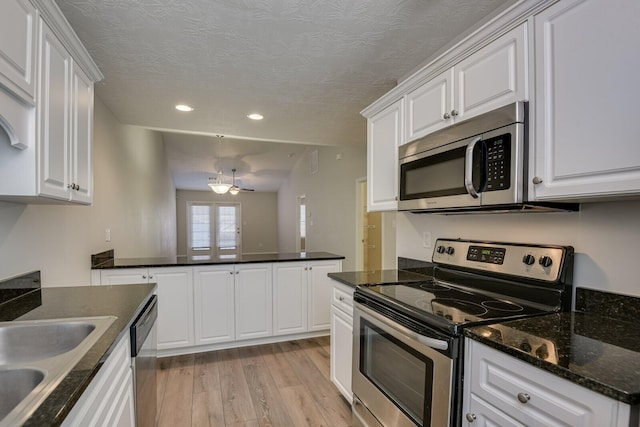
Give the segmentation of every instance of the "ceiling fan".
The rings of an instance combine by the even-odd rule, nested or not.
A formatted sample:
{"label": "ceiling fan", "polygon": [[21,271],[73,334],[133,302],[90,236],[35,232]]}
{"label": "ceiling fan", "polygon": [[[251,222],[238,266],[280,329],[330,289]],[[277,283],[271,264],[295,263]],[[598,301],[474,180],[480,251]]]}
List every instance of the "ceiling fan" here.
{"label": "ceiling fan", "polygon": [[230,193],[234,195],[241,191],[247,192],[251,192],[255,191],[254,189],[244,188],[238,187],[240,186],[235,185],[235,174],[236,170],[234,167],[232,170],[232,185],[230,189],[229,190]]}

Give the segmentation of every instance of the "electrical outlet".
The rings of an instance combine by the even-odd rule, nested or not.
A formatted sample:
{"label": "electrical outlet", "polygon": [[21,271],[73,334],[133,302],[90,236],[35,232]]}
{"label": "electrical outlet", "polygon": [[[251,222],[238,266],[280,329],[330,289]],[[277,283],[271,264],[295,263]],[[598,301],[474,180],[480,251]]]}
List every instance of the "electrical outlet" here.
{"label": "electrical outlet", "polygon": [[431,233],[429,232],[423,232],[423,247],[428,249],[432,247]]}
{"label": "electrical outlet", "polygon": [[106,242],[110,242],[111,240],[111,232],[110,228],[106,228],[105,233],[105,240]]}

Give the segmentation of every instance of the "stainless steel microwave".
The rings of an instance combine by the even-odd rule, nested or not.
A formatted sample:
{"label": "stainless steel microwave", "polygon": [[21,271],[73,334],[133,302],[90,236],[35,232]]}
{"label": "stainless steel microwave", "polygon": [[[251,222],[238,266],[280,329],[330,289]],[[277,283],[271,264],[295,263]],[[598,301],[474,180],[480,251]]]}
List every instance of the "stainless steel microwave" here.
{"label": "stainless steel microwave", "polygon": [[529,202],[527,196],[527,163],[528,103],[520,101],[500,108],[428,135],[399,147],[399,210],[425,212],[442,212],[505,211],[538,209],[549,210],[576,210],[576,204],[546,204]]}

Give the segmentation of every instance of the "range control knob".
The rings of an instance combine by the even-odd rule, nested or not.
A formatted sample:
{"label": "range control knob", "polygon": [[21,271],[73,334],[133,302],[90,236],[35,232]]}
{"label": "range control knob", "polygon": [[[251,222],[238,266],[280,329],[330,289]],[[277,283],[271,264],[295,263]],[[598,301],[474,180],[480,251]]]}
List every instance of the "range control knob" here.
{"label": "range control knob", "polygon": [[455,251],[453,247],[450,246],[446,248],[446,253],[449,255],[453,255]]}
{"label": "range control knob", "polygon": [[533,255],[529,254],[528,254],[523,257],[522,262],[527,265],[531,265],[534,264],[535,260],[535,258]]}
{"label": "range control knob", "polygon": [[438,246],[436,249],[437,253],[441,254],[445,253],[445,247],[443,246]]}
{"label": "range control knob", "polygon": [[548,256],[542,256],[539,260],[539,264],[546,268],[551,266],[553,262],[551,258]]}
{"label": "range control knob", "polygon": [[529,342],[525,339],[522,343],[521,341],[520,347],[519,345],[520,350],[525,351],[523,352],[530,353],[532,349],[532,348]]}

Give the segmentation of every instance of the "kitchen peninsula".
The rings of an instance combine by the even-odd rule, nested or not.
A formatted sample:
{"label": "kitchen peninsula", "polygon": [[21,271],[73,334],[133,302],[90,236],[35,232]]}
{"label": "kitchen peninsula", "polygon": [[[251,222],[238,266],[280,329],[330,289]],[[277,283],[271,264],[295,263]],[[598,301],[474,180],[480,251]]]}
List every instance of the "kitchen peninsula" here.
{"label": "kitchen peninsula", "polygon": [[156,282],[159,301],[158,332],[158,354],[162,356],[191,353],[325,335],[329,335],[331,282],[327,274],[341,271],[343,256],[324,252],[253,254],[217,259],[199,259],[191,257],[155,258],[115,258],[112,250],[92,255],[92,285],[113,285]]}

